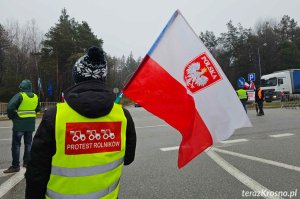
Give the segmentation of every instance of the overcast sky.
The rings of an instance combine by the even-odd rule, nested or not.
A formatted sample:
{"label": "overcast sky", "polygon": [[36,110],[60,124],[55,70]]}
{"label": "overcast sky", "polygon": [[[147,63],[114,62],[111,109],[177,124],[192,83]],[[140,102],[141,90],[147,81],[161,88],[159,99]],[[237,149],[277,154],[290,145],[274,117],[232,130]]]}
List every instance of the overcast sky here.
{"label": "overcast sky", "polygon": [[9,20],[13,20],[17,21],[22,25],[35,18],[38,27],[45,34],[50,27],[57,23],[62,9],[66,8],[69,15],[79,22],[86,21],[96,36],[104,40],[104,50],[112,56],[120,57],[123,55],[128,56],[131,51],[136,59],[139,56],[144,57],[160,33],[175,10],[179,9],[188,22],[198,35],[206,30],[213,31],[218,37],[221,32],[227,32],[226,23],[232,20],[235,26],[240,22],[244,28],[254,27],[257,22],[262,20],[273,19],[279,21],[283,15],[288,15],[296,20],[300,26],[300,0],[204,0],[118,0],[24,0],[0,0],[0,23],[4,24]]}

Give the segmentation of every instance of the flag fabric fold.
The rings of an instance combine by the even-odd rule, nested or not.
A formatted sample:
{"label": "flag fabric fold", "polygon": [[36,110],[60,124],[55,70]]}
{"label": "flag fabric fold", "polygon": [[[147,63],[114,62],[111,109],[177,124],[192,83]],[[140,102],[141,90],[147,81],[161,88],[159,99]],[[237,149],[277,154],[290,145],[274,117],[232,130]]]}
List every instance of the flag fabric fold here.
{"label": "flag fabric fold", "polygon": [[179,11],[177,10],[173,15],[160,35],[153,45],[132,77],[123,89],[123,93],[128,97],[142,106],[147,110],[165,121],[180,132],[182,136],[182,140],[179,148],[178,163],[180,169],[207,148],[215,143],[228,138],[232,135],[235,129],[252,126],[242,105],[230,83],[218,64],[195,33]]}

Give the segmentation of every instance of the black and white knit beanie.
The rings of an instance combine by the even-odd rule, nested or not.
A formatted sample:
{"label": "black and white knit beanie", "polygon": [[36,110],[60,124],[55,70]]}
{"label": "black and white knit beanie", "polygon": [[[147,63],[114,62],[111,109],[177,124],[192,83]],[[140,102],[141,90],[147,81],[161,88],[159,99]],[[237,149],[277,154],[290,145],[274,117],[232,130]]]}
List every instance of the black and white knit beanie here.
{"label": "black and white knit beanie", "polygon": [[104,81],[106,80],[107,72],[107,63],[105,57],[105,52],[100,48],[96,47],[92,47],[88,49],[88,53],[78,59],[73,68],[73,75],[75,83],[79,83],[80,82],[94,79],[98,79]]}

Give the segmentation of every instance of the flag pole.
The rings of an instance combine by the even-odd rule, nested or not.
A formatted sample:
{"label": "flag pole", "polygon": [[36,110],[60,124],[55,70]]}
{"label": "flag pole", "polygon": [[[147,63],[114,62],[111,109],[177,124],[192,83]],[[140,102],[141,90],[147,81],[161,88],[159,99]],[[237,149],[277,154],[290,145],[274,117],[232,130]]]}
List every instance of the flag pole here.
{"label": "flag pole", "polygon": [[115,101],[116,104],[119,104],[121,99],[123,96],[123,92],[121,92],[117,97]]}
{"label": "flag pole", "polygon": [[140,66],[144,64],[143,63],[147,61],[148,57],[147,59],[147,56],[145,56],[139,65],[135,70],[130,78],[123,88],[122,90],[117,97],[115,101],[115,103],[119,104],[121,99],[122,98],[124,94],[123,92],[128,86],[134,78],[138,72],[141,68]]}

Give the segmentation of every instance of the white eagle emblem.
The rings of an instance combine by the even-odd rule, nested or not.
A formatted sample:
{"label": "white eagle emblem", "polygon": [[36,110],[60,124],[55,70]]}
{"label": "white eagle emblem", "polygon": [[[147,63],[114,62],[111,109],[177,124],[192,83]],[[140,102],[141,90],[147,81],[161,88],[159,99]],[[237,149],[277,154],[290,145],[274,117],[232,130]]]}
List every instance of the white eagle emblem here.
{"label": "white eagle emblem", "polygon": [[201,69],[200,63],[199,62],[195,62],[188,66],[188,67],[186,71],[186,78],[185,76],[187,86],[191,88],[195,88],[195,85],[200,86],[204,86],[208,81],[208,77],[207,77],[203,74],[208,71],[207,70],[206,68]]}

